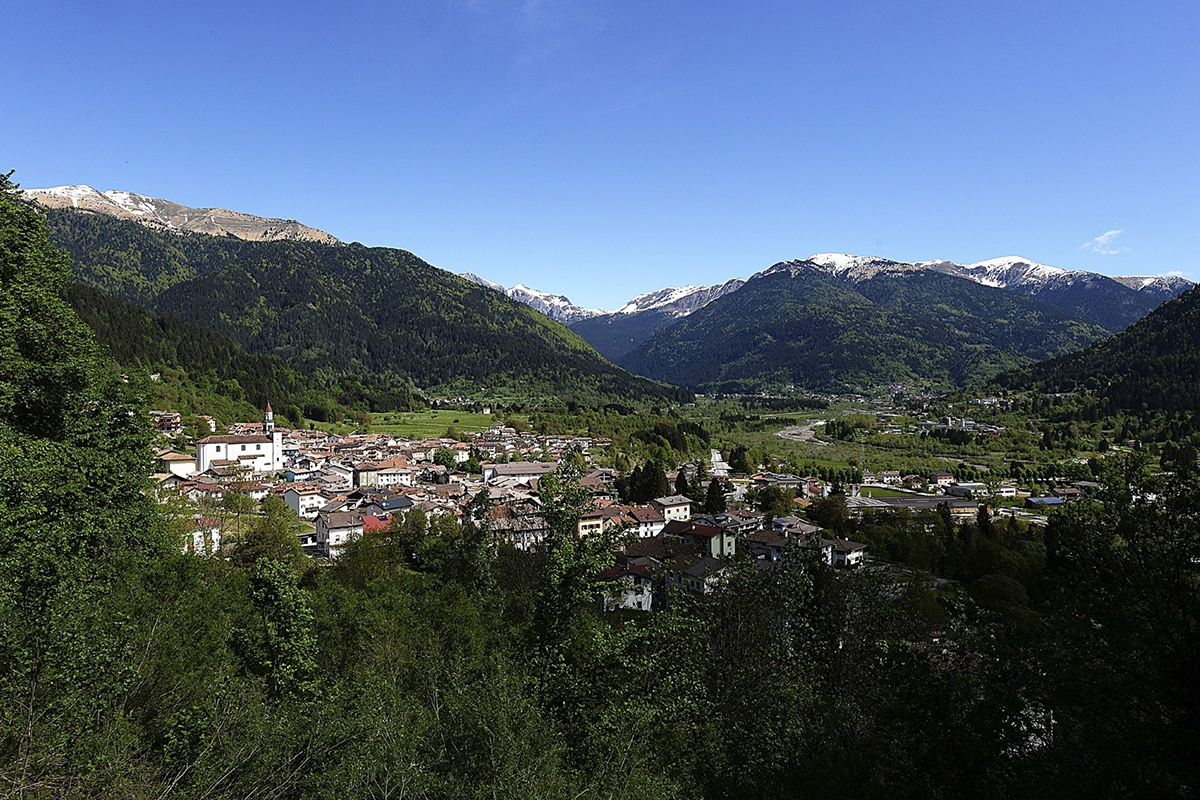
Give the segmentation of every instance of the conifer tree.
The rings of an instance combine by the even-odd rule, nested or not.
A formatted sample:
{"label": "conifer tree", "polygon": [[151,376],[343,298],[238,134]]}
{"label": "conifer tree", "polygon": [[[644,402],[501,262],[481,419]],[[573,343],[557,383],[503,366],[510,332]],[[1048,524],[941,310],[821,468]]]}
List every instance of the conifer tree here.
{"label": "conifer tree", "polygon": [[706,513],[724,513],[727,509],[727,505],[725,496],[722,487],[717,479],[713,479],[709,484],[704,504],[704,509]]}

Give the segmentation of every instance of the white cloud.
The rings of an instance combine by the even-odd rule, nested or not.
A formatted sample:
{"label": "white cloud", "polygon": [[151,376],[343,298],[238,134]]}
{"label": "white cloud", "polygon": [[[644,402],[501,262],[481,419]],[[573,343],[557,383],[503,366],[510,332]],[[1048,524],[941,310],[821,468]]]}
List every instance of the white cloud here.
{"label": "white cloud", "polygon": [[1175,277],[1184,277],[1184,272],[1181,270],[1172,270],[1167,272],[1166,271],[1166,276]]}
{"label": "white cloud", "polygon": [[1079,249],[1102,255],[1113,255],[1128,249],[1115,246],[1114,241],[1117,237],[1123,233],[1123,229],[1116,229],[1108,231],[1081,245]]}

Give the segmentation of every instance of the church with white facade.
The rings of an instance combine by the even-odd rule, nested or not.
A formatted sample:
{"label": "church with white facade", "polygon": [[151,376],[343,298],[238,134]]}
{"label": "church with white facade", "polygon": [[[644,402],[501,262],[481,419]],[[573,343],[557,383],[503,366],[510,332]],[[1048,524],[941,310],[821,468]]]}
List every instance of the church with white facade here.
{"label": "church with white facade", "polygon": [[223,467],[242,466],[255,473],[270,473],[282,471],[284,467],[282,433],[275,428],[272,408],[268,402],[265,411],[261,434],[225,435],[212,435],[197,441],[197,470],[203,473],[212,467]]}

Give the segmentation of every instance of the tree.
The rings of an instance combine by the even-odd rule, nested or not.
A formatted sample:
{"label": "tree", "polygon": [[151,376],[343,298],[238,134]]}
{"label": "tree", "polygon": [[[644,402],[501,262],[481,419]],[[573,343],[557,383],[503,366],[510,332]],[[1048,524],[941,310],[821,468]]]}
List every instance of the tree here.
{"label": "tree", "polygon": [[713,479],[709,484],[704,504],[704,511],[707,513],[723,513],[727,507],[725,495],[722,487],[717,479]]}
{"label": "tree", "polygon": [[641,503],[655,498],[670,495],[670,485],[666,477],[665,470],[662,464],[656,461],[652,461],[647,463],[642,472],[643,488]]}
{"label": "tree", "polygon": [[675,493],[684,496],[690,496],[690,488],[684,471],[681,468],[678,473],[675,485]]}
{"label": "tree", "polygon": [[742,445],[738,445],[733,448],[729,458],[729,464],[731,469],[736,473],[749,473],[753,471],[752,467],[747,458],[748,454],[747,448]]}
{"label": "tree", "polygon": [[840,494],[832,495],[814,500],[808,510],[808,516],[814,523],[837,533],[844,534],[848,531],[850,517],[845,496]]}
{"label": "tree", "polygon": [[[117,596],[144,570],[151,570],[177,546],[151,500],[147,468],[151,461],[149,421],[143,409],[147,382],[136,375],[122,380],[87,328],[61,297],[70,270],[65,253],[51,246],[44,215],[21,198],[9,175],[0,175],[0,621],[0,731],[1,771],[34,788],[47,776],[77,769],[76,776],[104,769],[108,744],[119,726],[105,721],[124,715],[119,709],[138,652],[129,617],[118,620]],[[71,791],[100,793],[77,782]]]}
{"label": "tree", "polygon": [[1200,589],[1194,568],[1200,557],[1200,479],[1152,476],[1145,455],[1105,459],[1098,503],[1077,503],[1052,516],[1046,532],[1047,557],[1053,630],[1045,662],[1054,680],[1055,747],[1081,788],[1114,793],[1152,793],[1162,796],[1187,794],[1200,778],[1200,615]]}
{"label": "tree", "polygon": [[786,516],[792,513],[793,509],[792,498],[789,493],[776,486],[771,485],[764,488],[758,492],[757,497],[758,508],[770,519]]}
{"label": "tree", "polygon": [[311,691],[316,672],[316,654],[317,648],[313,612],[305,594],[298,586],[295,573],[289,564],[263,557],[257,561],[252,569],[251,597],[260,614],[263,626],[266,652],[264,666],[275,695],[295,694],[304,695]]}
{"label": "tree", "polygon": [[454,451],[448,448],[437,448],[433,455],[433,461],[438,464],[452,470],[456,465],[456,461]]}
{"label": "tree", "polygon": [[265,558],[298,567],[303,559],[299,539],[292,529],[296,518],[283,500],[276,496],[269,496],[263,500],[261,507],[262,513],[253,519],[245,536],[234,545],[230,558],[237,563],[251,568],[259,559]]}

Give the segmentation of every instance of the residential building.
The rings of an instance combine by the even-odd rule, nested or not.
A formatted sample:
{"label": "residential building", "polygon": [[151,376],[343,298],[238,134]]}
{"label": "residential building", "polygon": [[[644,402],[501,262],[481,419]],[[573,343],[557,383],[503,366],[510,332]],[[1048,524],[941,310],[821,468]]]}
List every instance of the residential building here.
{"label": "residential building", "polygon": [[692,501],[687,497],[680,495],[672,495],[651,500],[650,505],[661,514],[666,522],[689,519],[691,515],[691,507]]}
{"label": "residential building", "polygon": [[362,536],[363,530],[363,520],[362,515],[349,511],[326,512],[318,513],[316,525],[316,542],[318,550],[327,557],[337,557],[347,543]]}

